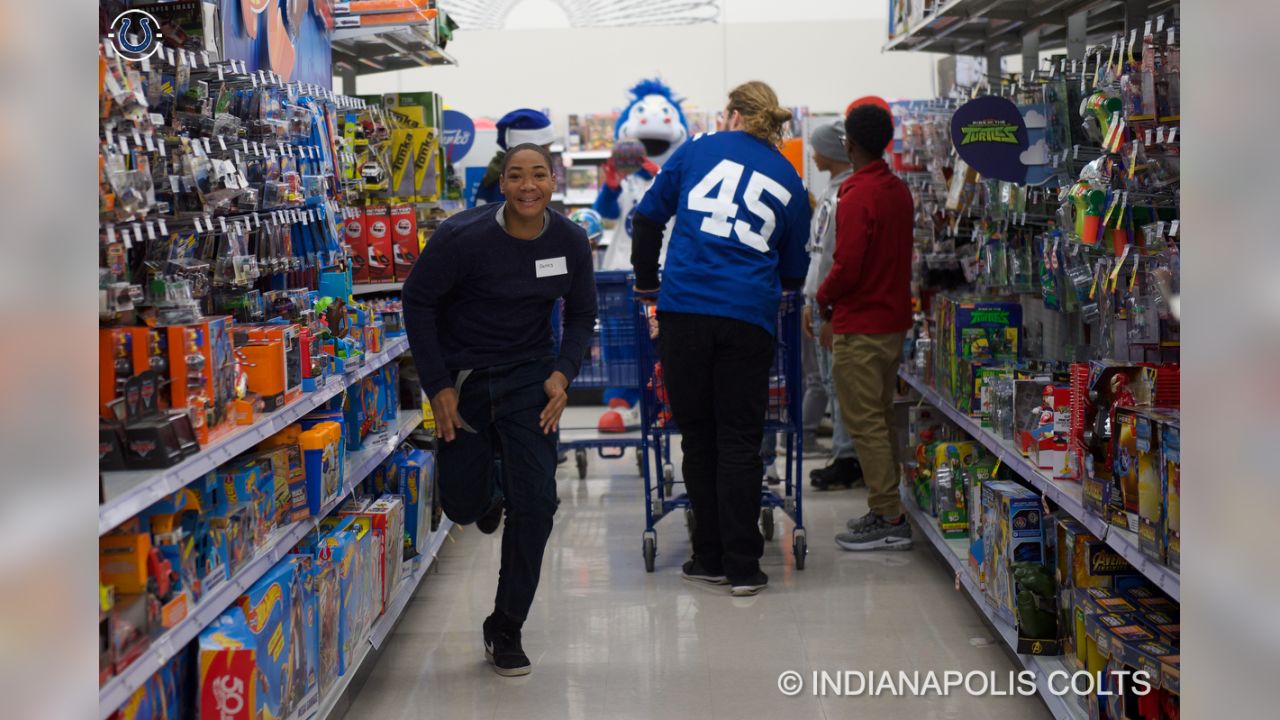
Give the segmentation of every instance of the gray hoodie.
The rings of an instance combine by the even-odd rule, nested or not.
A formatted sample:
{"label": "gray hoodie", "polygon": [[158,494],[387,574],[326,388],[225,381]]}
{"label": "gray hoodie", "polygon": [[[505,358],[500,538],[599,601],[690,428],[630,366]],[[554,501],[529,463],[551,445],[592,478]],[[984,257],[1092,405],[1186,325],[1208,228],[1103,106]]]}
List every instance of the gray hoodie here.
{"label": "gray hoodie", "polygon": [[804,286],[804,293],[808,304],[815,304],[818,289],[832,267],[835,244],[835,228],[836,208],[840,186],[854,172],[850,169],[840,174],[832,177],[827,189],[814,211],[808,248],[811,258]]}

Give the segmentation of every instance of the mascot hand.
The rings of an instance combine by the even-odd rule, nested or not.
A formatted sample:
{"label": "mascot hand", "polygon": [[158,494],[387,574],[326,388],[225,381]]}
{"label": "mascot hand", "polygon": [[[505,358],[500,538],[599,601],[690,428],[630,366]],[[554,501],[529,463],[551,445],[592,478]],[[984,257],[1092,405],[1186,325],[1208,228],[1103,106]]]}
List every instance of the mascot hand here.
{"label": "mascot hand", "polygon": [[624,176],[618,169],[612,158],[605,162],[602,168],[604,176],[604,182],[605,186],[612,190],[619,190],[621,182]]}
{"label": "mascot hand", "polygon": [[660,169],[652,160],[646,158],[642,165],[642,169],[652,177],[656,177]]}

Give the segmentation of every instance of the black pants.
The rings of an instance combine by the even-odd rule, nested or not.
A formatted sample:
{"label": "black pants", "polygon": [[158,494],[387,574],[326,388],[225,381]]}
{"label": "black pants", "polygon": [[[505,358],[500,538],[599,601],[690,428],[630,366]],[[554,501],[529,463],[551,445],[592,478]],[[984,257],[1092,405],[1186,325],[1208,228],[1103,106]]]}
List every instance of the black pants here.
{"label": "black pants", "polygon": [[768,383],[775,345],[773,336],[761,327],[739,320],[713,316],[665,312],[660,314],[661,356],[671,409],[682,436],[683,474],[696,525],[692,541],[694,555],[710,572],[722,569],[731,580],[751,578],[759,569],[759,560],[763,552],[763,539],[757,524],[761,503],[762,470],[760,452],[768,394]]}
{"label": "black pants", "polygon": [[[459,394],[459,414],[476,432],[459,429],[453,442],[440,442],[439,475],[442,507],[454,523],[471,524],[483,515],[500,495],[505,497],[506,515],[502,541],[501,564],[495,607],[519,623],[526,619],[538,585],[544,550],[551,532],[558,503],[555,482],[557,459],[557,436],[542,433],[538,418],[549,400],[542,386],[555,367],[553,358],[520,364],[474,371],[464,381]],[[495,478],[495,452],[501,455],[501,474]]]}

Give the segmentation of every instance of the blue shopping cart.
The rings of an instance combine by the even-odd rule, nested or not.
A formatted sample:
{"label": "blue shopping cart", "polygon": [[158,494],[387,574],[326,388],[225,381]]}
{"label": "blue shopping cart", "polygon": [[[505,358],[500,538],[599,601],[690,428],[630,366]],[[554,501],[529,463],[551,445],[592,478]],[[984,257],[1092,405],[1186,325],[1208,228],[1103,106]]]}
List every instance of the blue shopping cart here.
{"label": "blue shopping cart", "polygon": [[[597,326],[591,346],[583,360],[578,375],[573,384],[574,388],[634,390],[638,395],[640,388],[640,364],[637,356],[638,342],[638,319],[634,309],[632,273],[624,271],[597,271],[595,275],[597,288],[598,310]],[[643,473],[644,439],[640,429],[619,433],[600,432],[596,427],[572,427],[562,422],[559,438],[561,448],[574,451],[579,478],[586,478],[590,450],[595,450],[601,458],[616,459],[624,456],[628,448],[635,448],[638,470]],[[557,314],[552,320],[558,346],[561,328],[558,303]]]}
{"label": "blue shopping cart", "polygon": [[[775,357],[770,376],[769,401],[765,421],[765,433],[776,432],[784,440],[785,464],[781,494],[762,483],[760,524],[764,539],[771,542],[775,532],[774,510],[780,509],[795,522],[791,537],[796,569],[804,569],[807,550],[806,532],[803,523],[802,478],[802,408],[803,388],[801,314],[803,300],[795,292],[785,292],[778,313]],[[646,527],[642,538],[645,569],[651,573],[654,569],[656,554],[656,521],[679,508],[683,510],[688,531],[692,537],[695,519],[686,493],[675,494],[675,472],[670,460],[672,437],[680,432],[668,408],[656,339],[650,338],[649,327],[653,312],[652,305],[637,301],[636,319],[639,332],[640,359],[645,381],[641,401],[643,451],[652,456],[652,465],[662,469],[661,482],[655,482],[649,471],[650,461],[642,461],[641,470],[645,484]]]}

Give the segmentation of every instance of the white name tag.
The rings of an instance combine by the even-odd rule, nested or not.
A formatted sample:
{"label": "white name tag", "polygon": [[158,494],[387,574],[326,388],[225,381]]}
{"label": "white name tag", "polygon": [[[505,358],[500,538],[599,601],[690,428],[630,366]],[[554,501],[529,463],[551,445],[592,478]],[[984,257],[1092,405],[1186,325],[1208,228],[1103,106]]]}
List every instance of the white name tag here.
{"label": "white name tag", "polygon": [[536,275],[539,278],[555,276],[567,274],[567,266],[566,257],[562,257],[543,259],[535,261]]}

